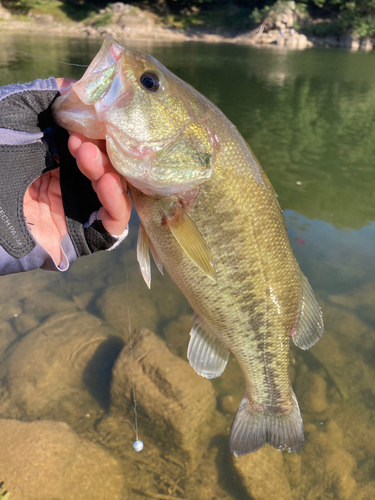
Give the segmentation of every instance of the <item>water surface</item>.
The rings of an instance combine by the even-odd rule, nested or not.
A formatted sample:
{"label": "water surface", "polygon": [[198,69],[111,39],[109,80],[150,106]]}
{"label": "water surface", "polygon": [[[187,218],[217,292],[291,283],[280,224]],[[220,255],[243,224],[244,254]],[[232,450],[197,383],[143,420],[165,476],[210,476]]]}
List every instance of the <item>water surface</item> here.
{"label": "water surface", "polygon": [[[284,455],[268,447],[244,459],[235,459],[229,454],[229,428],[244,391],[244,380],[234,359],[217,381],[202,381],[185,362],[191,311],[169,278],[154,270],[151,292],[144,286],[135,258],[137,216],[132,216],[130,236],[119,249],[77,261],[66,274],[37,271],[25,275],[3,277],[0,292],[0,353],[1,357],[0,418],[28,421],[50,420],[67,422],[79,436],[101,447],[118,461],[125,486],[117,498],[183,498],[248,500],[253,499],[375,499],[375,312],[375,174],[375,54],[328,50],[289,51],[222,44],[181,43],[175,44],[127,40],[128,47],[148,52],[218,105],[247,140],[273,184],[283,208],[293,249],[303,271],[308,276],[324,310],[326,330],[323,338],[309,353],[292,349],[291,373],[305,425],[307,443],[301,455]],[[0,85],[54,75],[79,78],[85,69],[30,57],[19,50],[74,64],[88,64],[100,46],[102,40],[42,37],[1,33],[0,38]],[[122,366],[119,355],[124,344],[129,345],[129,332],[136,327],[146,327],[157,333],[153,363],[163,371],[166,358],[178,373],[164,375],[177,395],[180,390],[185,411],[173,418],[181,420],[172,434],[164,425],[170,418],[165,387],[153,403],[148,380],[138,369],[139,363],[126,347]],[[139,434],[146,448],[140,455],[130,449],[134,440],[133,381],[137,390]],[[137,333],[130,339],[137,354]],[[47,348],[43,338],[48,336],[51,346]],[[38,500],[51,498],[39,492]],[[76,500],[89,498],[83,493]]]}

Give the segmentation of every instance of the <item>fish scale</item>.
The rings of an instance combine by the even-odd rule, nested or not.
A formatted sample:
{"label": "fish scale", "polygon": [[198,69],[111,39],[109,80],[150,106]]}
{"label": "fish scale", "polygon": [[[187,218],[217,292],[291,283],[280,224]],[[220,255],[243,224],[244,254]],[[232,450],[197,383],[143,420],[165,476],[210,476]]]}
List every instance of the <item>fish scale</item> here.
{"label": "fish scale", "polygon": [[109,37],[85,73],[68,94],[57,99],[53,107],[53,115],[57,123],[68,130],[84,133],[89,138],[106,139],[107,151],[114,167],[126,179],[131,196],[141,222],[137,248],[137,257],[147,285],[151,285],[150,250],[160,270],[164,267],[188,300],[195,313],[188,350],[188,360],[197,373],[208,378],[218,377],[225,368],[230,351],[236,357],[246,380],[246,391],[237,411],[231,430],[230,447],[236,457],[253,452],[267,443],[280,450],[301,451],[304,439],[301,415],[289,378],[289,337],[302,349],[309,349],[323,334],[322,313],[307,279],[300,270],[291,248],[283,215],[271,184],[250,149],[233,124],[208,100],[150,56],[123,48]]}

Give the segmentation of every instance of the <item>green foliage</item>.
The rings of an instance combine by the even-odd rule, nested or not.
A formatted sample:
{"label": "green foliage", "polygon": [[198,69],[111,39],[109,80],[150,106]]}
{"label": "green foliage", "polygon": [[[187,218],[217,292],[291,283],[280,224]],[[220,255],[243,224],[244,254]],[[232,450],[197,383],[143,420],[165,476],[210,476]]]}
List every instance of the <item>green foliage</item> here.
{"label": "green foliage", "polygon": [[[142,5],[163,15],[164,24],[181,28],[205,26],[209,28],[245,30],[258,25],[267,18],[277,17],[283,10],[291,8],[291,2],[286,0],[278,0],[274,2],[270,0],[142,0],[136,4]],[[297,18],[293,27],[307,34],[319,36],[342,36],[349,33],[360,38],[375,36],[375,0],[297,0],[294,10]],[[94,20],[94,26],[105,26],[111,22],[111,14],[107,13],[98,16],[99,9],[103,8],[106,4],[106,0],[2,0],[4,7],[9,8],[15,13],[25,14],[29,12],[50,14],[57,20],[64,21],[71,20],[80,21],[97,16]]]}
{"label": "green foliage", "polygon": [[106,13],[99,15],[94,18],[95,19],[88,24],[90,24],[95,27],[104,26],[111,24],[112,20],[112,14],[107,12]]}
{"label": "green foliage", "polygon": [[61,6],[61,10],[65,13],[68,18],[74,21],[82,21],[89,17],[93,17],[97,14],[99,9],[90,3],[76,4],[70,1],[64,1]]}
{"label": "green foliage", "polygon": [[232,5],[227,6],[217,7],[214,10],[205,6],[199,9],[194,9],[188,14],[170,14],[166,19],[166,24],[174,26],[182,29],[203,27],[210,28],[220,31],[224,31],[229,29],[238,30],[245,30],[249,29],[253,26],[254,22],[251,17],[251,10],[245,7],[240,7]]}
{"label": "green foliage", "polygon": [[256,7],[255,7],[252,12],[251,14],[251,18],[256,24],[261,23],[263,19],[263,15],[261,11]]}
{"label": "green foliage", "polygon": [[63,2],[59,1],[51,1],[47,0],[45,1],[41,1],[34,7],[29,10],[33,14],[47,14],[52,15],[55,20],[62,22],[67,22],[70,20],[69,17],[61,8],[63,6]]}

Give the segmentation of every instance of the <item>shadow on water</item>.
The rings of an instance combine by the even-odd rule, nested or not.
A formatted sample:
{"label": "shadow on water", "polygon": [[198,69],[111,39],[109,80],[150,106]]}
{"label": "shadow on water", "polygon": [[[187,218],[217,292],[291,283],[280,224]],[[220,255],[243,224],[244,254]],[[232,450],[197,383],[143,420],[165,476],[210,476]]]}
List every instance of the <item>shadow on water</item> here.
{"label": "shadow on water", "polygon": [[217,469],[219,473],[218,477],[219,477],[218,483],[223,490],[228,492],[234,500],[252,500],[242,482],[242,480],[233,464],[233,457],[228,447],[228,436],[224,435],[216,435],[211,441],[210,448],[217,448],[218,450],[215,461]]}
{"label": "shadow on water", "polygon": [[123,340],[115,336],[111,336],[100,345],[99,346],[94,355],[85,368],[83,375],[83,381],[89,393],[105,411],[109,411],[110,401],[110,387],[112,375],[112,369],[116,360],[124,345]]}

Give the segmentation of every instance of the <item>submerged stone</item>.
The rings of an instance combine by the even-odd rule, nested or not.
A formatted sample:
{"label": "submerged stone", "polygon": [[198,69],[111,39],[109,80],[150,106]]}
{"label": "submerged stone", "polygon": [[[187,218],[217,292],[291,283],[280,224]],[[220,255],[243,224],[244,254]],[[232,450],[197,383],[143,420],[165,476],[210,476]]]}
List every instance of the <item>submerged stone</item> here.
{"label": "submerged stone", "polygon": [[[302,458],[302,473],[306,479],[303,487],[306,498],[311,499],[326,498],[334,492],[333,498],[340,500],[348,500],[353,493],[356,486],[356,482],[352,476],[356,468],[356,461],[354,457],[340,445],[340,441],[338,438],[340,430],[336,423],[327,428],[327,432],[315,432],[310,434],[306,443]],[[304,498],[303,494],[300,498]]]}
{"label": "submerged stone", "polygon": [[[148,329],[140,329],[132,335],[133,361],[130,356],[129,344],[125,346],[114,366],[111,392],[112,400],[112,410],[118,410],[130,416],[130,420],[134,420],[132,388],[135,384],[139,423],[144,434],[150,439],[166,449],[175,448],[180,455],[189,459],[193,467],[207,448],[216,401],[211,382],[197,375],[187,362],[172,354],[161,339]],[[141,438],[146,443],[147,439]]]}
{"label": "submerged stone", "polygon": [[0,323],[0,356],[4,353],[10,344],[17,339],[17,337],[16,333],[8,322],[4,321],[4,322]]}
{"label": "submerged stone", "polygon": [[109,385],[112,365],[123,344],[122,340],[116,336],[113,329],[94,316],[82,311],[71,310],[69,312],[53,315],[38,327],[15,344],[11,353],[1,366],[0,376],[7,381],[6,387],[12,410],[12,417],[32,419],[46,418],[59,420],[63,419],[71,423],[80,418],[89,411],[95,410],[97,412],[109,405]]}
{"label": "submerged stone", "polygon": [[155,330],[159,318],[157,310],[151,299],[151,295],[145,284],[140,283],[135,287],[130,288],[127,284],[114,285],[107,288],[97,302],[97,305],[102,316],[110,325],[125,336],[129,336],[129,328],[131,332],[135,328],[146,327]]}
{"label": "submerged stone", "polygon": [[326,397],[326,389],[327,385],[325,379],[321,376],[317,374],[308,372],[309,373],[302,373],[297,379],[296,387],[298,399],[300,404],[301,411],[311,413],[320,413],[326,410],[328,406],[328,403]]}
{"label": "submerged stone", "polygon": [[240,458],[233,458],[234,467],[240,476],[249,496],[253,500],[289,500],[292,498],[291,489],[288,480],[283,460],[283,454],[267,445],[254,453]]}
{"label": "submerged stone", "polygon": [[66,423],[44,421],[32,422],[22,422],[14,420],[0,420],[0,441],[1,445],[0,462],[0,476],[10,494],[11,500],[66,500],[70,499],[79,500],[101,500],[105,499],[118,500],[125,498],[125,493],[121,468],[118,462],[108,453],[103,448],[77,436]]}

